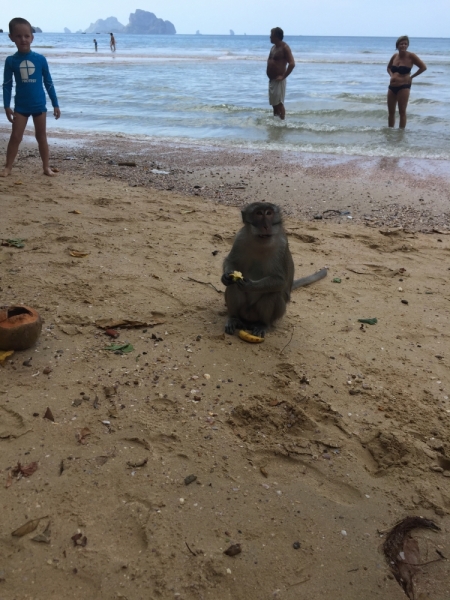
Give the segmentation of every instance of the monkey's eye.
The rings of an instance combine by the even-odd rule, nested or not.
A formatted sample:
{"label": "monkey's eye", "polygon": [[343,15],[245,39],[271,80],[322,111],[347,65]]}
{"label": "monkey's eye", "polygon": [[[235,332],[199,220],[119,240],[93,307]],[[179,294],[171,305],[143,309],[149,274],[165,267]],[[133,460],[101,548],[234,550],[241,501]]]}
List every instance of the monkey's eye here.
{"label": "monkey's eye", "polygon": [[267,210],[265,214],[267,215],[265,216],[271,216],[273,215],[273,211],[271,210]]}
{"label": "monkey's eye", "polygon": [[256,215],[259,216],[263,216],[264,214],[262,210],[258,210],[257,212],[256,210]]}

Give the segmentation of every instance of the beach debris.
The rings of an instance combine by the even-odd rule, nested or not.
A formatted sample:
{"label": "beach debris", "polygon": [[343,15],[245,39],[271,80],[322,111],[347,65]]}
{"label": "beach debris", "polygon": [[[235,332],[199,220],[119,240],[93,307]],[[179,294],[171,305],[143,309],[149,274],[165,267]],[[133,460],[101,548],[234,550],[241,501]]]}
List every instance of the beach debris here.
{"label": "beach debris", "polygon": [[266,338],[253,335],[244,330],[240,330],[239,333],[239,337],[243,340],[249,343],[262,343],[265,339]]}
{"label": "beach debris", "polygon": [[135,161],[123,161],[121,162],[117,162],[118,166],[135,167],[137,166]]}
{"label": "beach debris", "polygon": [[87,444],[87,439],[86,439],[91,433],[90,429],[87,427],[83,427],[80,431],[76,433],[76,438],[78,442],[79,443],[83,445]]}
{"label": "beach debris", "polygon": [[55,422],[55,420],[51,410],[48,406],[47,408],[43,418],[49,420],[53,422]]}
{"label": "beach debris", "polygon": [[3,364],[7,358],[14,354],[14,350],[11,350],[7,351],[0,351],[0,365],[4,365]]}
{"label": "beach debris", "polygon": [[51,373],[52,372],[52,368],[49,366],[48,366],[44,368],[42,372],[47,375]]}
{"label": "beach debris", "polygon": [[81,251],[74,249],[69,249],[69,252],[70,256],[78,258],[83,258],[89,255],[90,254],[89,252]]}
{"label": "beach debris", "polygon": [[184,482],[186,486],[187,486],[192,483],[196,481],[197,480],[197,476],[193,474],[190,475],[186,477],[185,476]]}
{"label": "beach debris", "polygon": [[322,212],[323,218],[330,218],[334,216],[345,216],[350,214],[350,211],[346,210],[332,209],[328,209]]}
{"label": "beach debris", "polygon": [[44,531],[30,539],[33,541],[41,543],[50,543],[51,539],[50,535],[51,537],[50,521],[49,521]]}
{"label": "beach debris", "polygon": [[372,325],[377,324],[378,320],[376,317],[374,318],[362,318],[358,319],[358,322],[365,324]]}
{"label": "beach debris", "polygon": [[2,240],[1,244],[2,246],[20,248],[24,248],[25,246],[25,242],[23,239],[19,238],[14,238],[10,239]]}
{"label": "beach debris", "polygon": [[260,469],[260,473],[266,478],[268,478],[268,473],[265,467],[266,466],[261,466]]}
{"label": "beach debris", "polygon": [[32,366],[31,361],[32,361],[32,357],[29,358],[24,361],[23,361],[22,365],[27,367],[31,367]]}
{"label": "beach debris", "polygon": [[152,169],[151,172],[155,174],[159,174],[168,175],[170,174],[170,171],[168,171],[157,169]]}
{"label": "beach debris", "polygon": [[13,531],[11,535],[17,537],[22,537],[27,534],[33,532],[37,527],[42,519],[47,518],[45,517],[40,517],[42,518],[35,519],[27,522],[23,525],[14,531]]}
{"label": "beach debris", "polygon": [[21,181],[18,181],[14,182],[14,185],[23,185],[23,182]]}
{"label": "beach debris", "polygon": [[117,330],[111,329],[107,329],[104,334],[112,338],[117,338],[121,335],[120,334]]}
{"label": "beach debris", "polygon": [[189,551],[193,556],[198,556],[196,555],[202,554],[202,551],[193,551],[190,547],[186,541],[185,542],[185,543]]}
{"label": "beach debris", "polygon": [[71,538],[75,547],[79,546],[84,548],[87,544],[87,537],[85,536],[80,532],[77,532],[79,533],[73,535]]}
{"label": "beach debris", "polygon": [[297,541],[293,543],[293,547],[296,551],[297,550],[301,548],[301,546],[300,542]]}
{"label": "beach debris", "polygon": [[70,210],[72,211],[67,211],[71,214],[78,214],[76,215],[82,214],[81,211],[75,210]]}
{"label": "beach debris", "polygon": [[22,465],[19,461],[16,466],[9,470],[5,487],[8,488],[12,485],[14,477],[19,480],[23,477],[30,477],[38,468],[38,462],[33,462],[27,465]]}
{"label": "beach debris", "polygon": [[414,577],[421,565],[420,555],[420,551],[417,539],[411,537],[410,532],[415,529],[420,528],[429,529],[436,532],[440,531],[440,527],[436,525],[433,521],[419,516],[410,516],[397,523],[387,534],[386,538],[383,544],[383,552],[387,563],[396,580],[402,588],[405,593],[411,600],[415,600],[414,581]]}
{"label": "beach debris", "polygon": [[336,277],[332,279],[332,282],[335,283],[341,283],[341,278],[337,277]]}
{"label": "beach debris", "polygon": [[104,348],[104,350],[111,351],[115,353],[116,354],[121,355],[129,353],[133,351],[134,350],[134,346],[132,344],[128,343],[116,343]]}
{"label": "beach debris", "polygon": [[127,461],[127,466],[131,468],[139,468],[144,466],[148,463],[148,459],[147,457],[136,461]]}
{"label": "beach debris", "polygon": [[100,328],[105,330],[110,329],[114,329],[118,327],[129,328],[151,327],[152,328],[158,325],[163,324],[167,321],[164,320],[156,319],[150,321],[122,318],[106,318],[104,319],[99,319],[95,321],[95,325]]}
{"label": "beach debris", "polygon": [[218,250],[214,250],[213,252],[212,250],[212,255],[215,256],[221,251]]}
{"label": "beach debris", "polygon": [[241,544],[237,543],[232,545],[223,552],[228,556],[233,557],[241,553],[242,551]]}
{"label": "beach debris", "polygon": [[402,304],[407,305],[409,304],[408,300],[402,299],[401,302]]}

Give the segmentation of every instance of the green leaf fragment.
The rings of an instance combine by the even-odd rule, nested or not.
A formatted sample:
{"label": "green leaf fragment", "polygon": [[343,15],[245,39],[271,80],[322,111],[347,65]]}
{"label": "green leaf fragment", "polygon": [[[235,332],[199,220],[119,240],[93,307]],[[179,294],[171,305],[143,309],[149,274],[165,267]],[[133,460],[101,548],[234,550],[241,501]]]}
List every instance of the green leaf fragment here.
{"label": "green leaf fragment", "polygon": [[13,247],[20,248],[24,248],[25,246],[24,240],[19,238],[14,238],[16,239],[7,239],[6,242],[8,245]]}
{"label": "green leaf fragment", "polygon": [[112,344],[109,346],[104,348],[104,350],[112,351],[114,352],[118,352],[122,354],[131,353],[134,349],[133,345],[128,343],[124,343],[126,344]]}
{"label": "green leaf fragment", "polygon": [[361,318],[363,319],[358,319],[358,322],[366,324],[373,325],[377,323],[378,322],[377,318]]}

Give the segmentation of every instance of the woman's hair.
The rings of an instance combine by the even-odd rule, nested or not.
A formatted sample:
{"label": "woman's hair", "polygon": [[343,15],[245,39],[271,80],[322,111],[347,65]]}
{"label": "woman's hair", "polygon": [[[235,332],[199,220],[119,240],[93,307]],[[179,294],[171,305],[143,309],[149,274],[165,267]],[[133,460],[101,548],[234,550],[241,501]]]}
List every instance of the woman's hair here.
{"label": "woman's hair", "polygon": [[410,40],[409,42],[409,38],[407,35],[403,35],[398,38],[396,42],[396,48],[398,49],[400,42],[404,41],[408,42],[407,43],[409,47]]}

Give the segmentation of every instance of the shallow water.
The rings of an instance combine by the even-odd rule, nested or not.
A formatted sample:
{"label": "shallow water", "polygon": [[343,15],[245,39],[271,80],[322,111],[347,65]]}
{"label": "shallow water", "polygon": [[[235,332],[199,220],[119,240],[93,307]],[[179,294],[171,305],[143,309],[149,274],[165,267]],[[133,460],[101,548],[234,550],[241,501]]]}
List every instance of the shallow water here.
{"label": "shallow water", "polygon": [[[450,159],[450,47],[447,39],[413,39],[410,49],[418,54],[429,69],[413,82],[408,110],[408,125],[405,131],[387,129],[386,91],[390,79],[385,68],[395,49],[395,40],[391,38],[335,37],[286,37],[298,65],[287,81],[286,122],[273,118],[267,99],[267,81],[265,63],[270,47],[268,36],[152,36],[116,35],[118,51],[113,56],[109,50],[109,35],[96,35],[100,52],[93,52],[92,35],[72,34],[36,34],[33,49],[48,57],[63,116],[58,123],[49,117],[49,128],[82,132],[120,133],[131,136],[148,136],[175,141],[202,140],[209,143],[251,148],[296,149],[304,152],[372,156],[392,156]],[[0,61],[15,50],[5,34],[0,34]]]}

